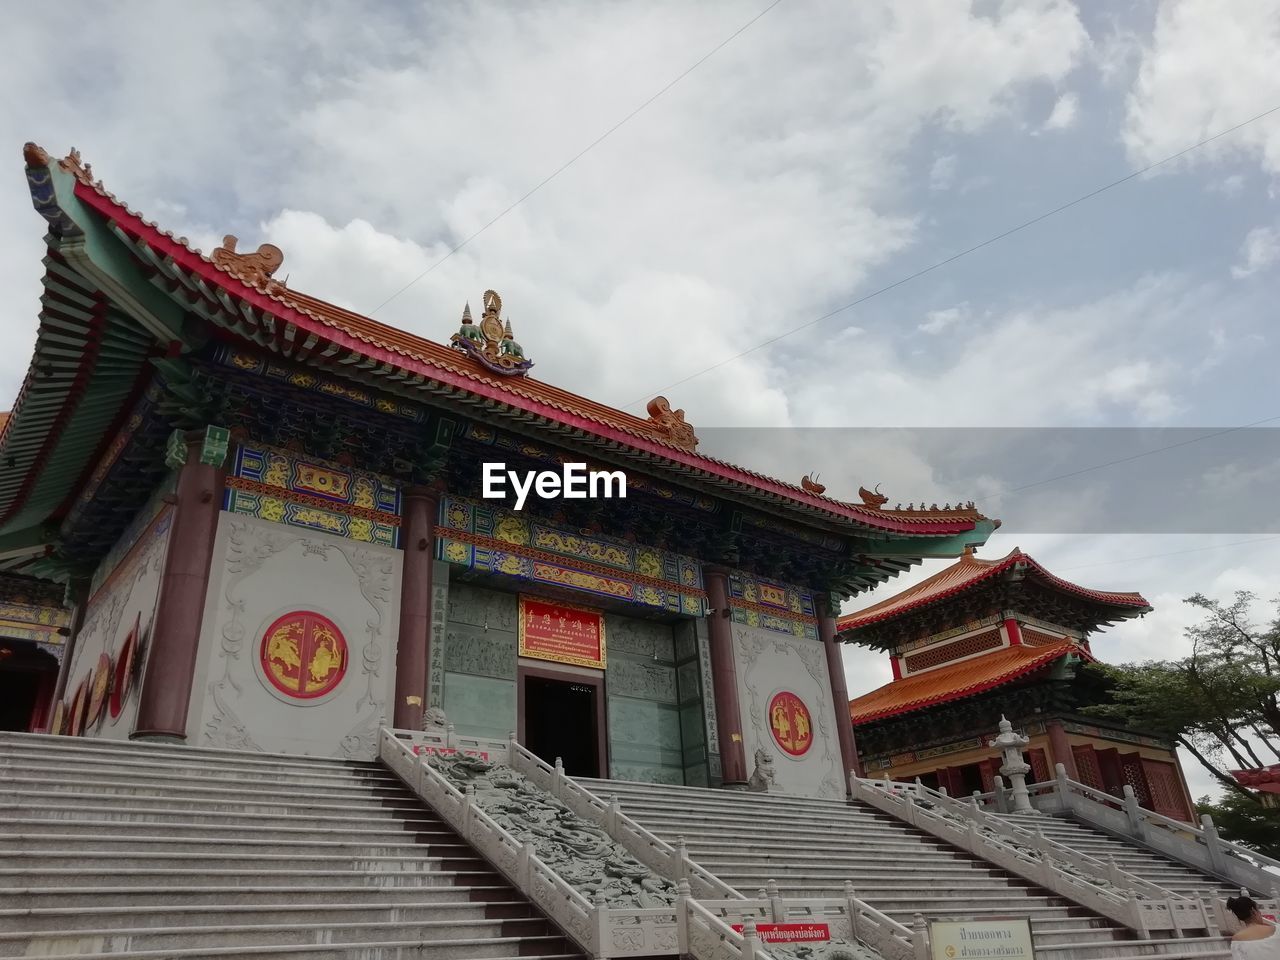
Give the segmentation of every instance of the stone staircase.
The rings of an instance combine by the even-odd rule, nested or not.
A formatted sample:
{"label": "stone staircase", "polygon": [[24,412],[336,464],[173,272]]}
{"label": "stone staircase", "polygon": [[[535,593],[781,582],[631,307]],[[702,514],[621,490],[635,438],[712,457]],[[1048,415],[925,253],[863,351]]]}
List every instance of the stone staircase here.
{"label": "stone staircase", "polygon": [[0,734],[0,957],[91,958],[178,960],[220,957],[290,958],[294,960],[453,960],[457,958],[579,958],[577,948],[389,773],[377,764],[36,735]]}
{"label": "stone staircase", "polygon": [[1103,861],[1114,858],[1120,869],[1189,898],[1197,898],[1209,892],[1224,899],[1239,892],[1227,882],[1134,842],[1113,836],[1070,817],[1048,816],[1023,816],[1007,815],[1007,819],[1025,828],[1038,829],[1051,839],[1071,848]]}
{"label": "stone staircase", "polygon": [[585,787],[604,799],[617,796],[623,812],[670,843],[684,836],[692,859],[744,894],[752,897],[772,879],[784,895],[842,896],[844,881],[852,881],[857,896],[909,927],[917,911],[931,919],[1027,916],[1031,921],[1038,956],[1044,960],[1095,960],[1132,957],[1197,958],[1229,956],[1228,945],[1219,937],[1142,941],[1133,938],[1132,932],[902,823],[863,803],[616,781],[579,780]]}

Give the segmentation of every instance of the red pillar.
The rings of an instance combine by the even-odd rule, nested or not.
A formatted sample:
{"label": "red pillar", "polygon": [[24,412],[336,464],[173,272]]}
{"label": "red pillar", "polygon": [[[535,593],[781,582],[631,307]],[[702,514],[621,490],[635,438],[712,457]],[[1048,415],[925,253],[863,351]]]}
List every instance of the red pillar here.
{"label": "red pillar", "polygon": [[1010,647],[1022,645],[1023,641],[1020,626],[1016,619],[1010,618],[1005,618],[1004,623],[1009,641]]}
{"label": "red pillar", "polygon": [[403,552],[400,617],[396,661],[395,696],[392,723],[398,729],[421,729],[428,681],[432,583],[434,556],[434,531],[441,493],[437,488],[416,487],[406,492],[400,539]]}
{"label": "red pillar", "polygon": [[897,655],[890,655],[890,659],[892,675],[893,680],[902,680],[902,667],[900,659]]}
{"label": "red pillar", "polygon": [[836,640],[836,613],[828,596],[819,594],[816,598],[819,636],[825,649],[832,695],[836,712],[836,724],[846,790],[848,789],[847,778],[850,771],[861,777],[861,771],[849,708],[849,699],[840,645]]}
{"label": "red pillar", "polygon": [[1073,751],[1067,739],[1061,720],[1050,720],[1046,726],[1054,759],[1055,767],[1059,763],[1063,764],[1070,779],[1079,781],[1079,775]]}
{"label": "red pillar", "polygon": [[741,720],[732,637],[731,622],[727,615],[729,610],[727,572],[719,568],[708,568],[703,572],[710,607],[714,610],[708,621],[710,655],[722,770],[722,782],[727,785],[744,785],[748,779],[745,751],[741,729]]}
{"label": "red pillar", "polygon": [[172,512],[172,520],[151,641],[132,739],[186,739],[188,713],[215,537],[225,478],[222,467],[226,456],[227,432],[212,426],[205,431],[170,440],[169,464],[180,464]]}

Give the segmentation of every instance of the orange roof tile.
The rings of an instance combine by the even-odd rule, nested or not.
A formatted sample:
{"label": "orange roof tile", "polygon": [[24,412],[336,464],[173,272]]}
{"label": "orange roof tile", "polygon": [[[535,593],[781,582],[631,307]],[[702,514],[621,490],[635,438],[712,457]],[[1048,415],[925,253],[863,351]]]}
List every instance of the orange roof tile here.
{"label": "orange roof tile", "polygon": [[1137,592],[1105,592],[1083,587],[1052,575],[1036,561],[1016,547],[1009,554],[997,560],[982,560],[968,551],[955,563],[910,588],[863,609],[838,618],[838,631],[854,630],[888,620],[963,592],[1020,564],[1042,582],[1059,590],[1077,595],[1104,605],[1129,609],[1123,616],[1131,616],[1147,612],[1151,609],[1146,600]]}
{"label": "orange roof tile", "polygon": [[849,702],[849,712],[854,725],[861,724],[978,694],[1010,682],[1051,664],[1071,652],[1091,661],[1093,657],[1085,650],[1068,641],[1049,647],[1011,647],[891,682]]}

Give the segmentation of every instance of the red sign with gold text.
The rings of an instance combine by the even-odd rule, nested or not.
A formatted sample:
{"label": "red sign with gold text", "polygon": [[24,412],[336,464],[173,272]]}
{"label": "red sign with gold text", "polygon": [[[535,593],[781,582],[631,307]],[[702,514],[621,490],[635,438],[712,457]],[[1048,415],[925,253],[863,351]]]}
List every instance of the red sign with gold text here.
{"label": "red sign with gold text", "polygon": [[[778,924],[760,923],[756,928],[760,941],[766,943],[823,942],[830,940],[829,925],[824,923],[786,923]],[[733,924],[732,928],[735,932],[742,933],[743,924]]]}
{"label": "red sign with gold text", "polygon": [[602,612],[555,601],[547,601],[520,596],[519,656],[602,669],[606,667],[606,646],[603,616]]}

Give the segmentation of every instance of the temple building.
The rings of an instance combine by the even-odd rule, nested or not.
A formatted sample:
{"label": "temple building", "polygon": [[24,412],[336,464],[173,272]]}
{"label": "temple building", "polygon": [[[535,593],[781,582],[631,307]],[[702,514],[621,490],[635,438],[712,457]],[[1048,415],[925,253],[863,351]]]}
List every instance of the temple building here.
{"label": "temple building", "polygon": [[[929,557],[953,558],[986,540],[996,525],[971,505],[891,508],[875,493],[849,503],[827,496],[818,484],[779,481],[705,455],[684,412],[657,396],[640,417],[574,395],[530,375],[540,349],[535,323],[517,340],[497,292],[437,323],[438,342],[421,338],[296,291],[276,277],[285,254],[268,243],[246,253],[230,235],[208,256],[136,213],[104,188],[75,152],[59,161],[29,143],[24,152],[30,196],[47,229],[36,353],[0,437],[0,678],[4,727],[103,738],[164,740],[245,750],[372,758],[380,725],[419,729],[427,719],[474,738],[517,736],[543,758],[562,757],[569,773],[683,784],[741,784],[768,762],[778,790],[841,797],[857,758],[835,625],[840,603]],[[490,470],[511,481],[491,497]],[[581,481],[587,497],[559,496]],[[512,489],[537,474],[537,489]]]}
{"label": "temple building", "polygon": [[1055,576],[1017,548],[1001,559],[983,560],[969,550],[955,563],[908,589],[838,620],[839,639],[888,652],[893,681],[851,701],[849,708],[866,775],[921,781],[956,795],[990,791],[1001,766],[1000,752],[988,744],[1004,715],[1031,740],[1024,752],[1032,783],[1048,781],[1060,762],[1072,779],[1119,797],[1129,784],[1143,807],[1188,822],[1194,809],[1173,744],[1156,736],[1089,717],[1081,710],[1106,698],[1105,684],[1078,667],[1094,661],[1088,636],[1099,627],[1147,613],[1152,608],[1140,594],[1091,590]]}

